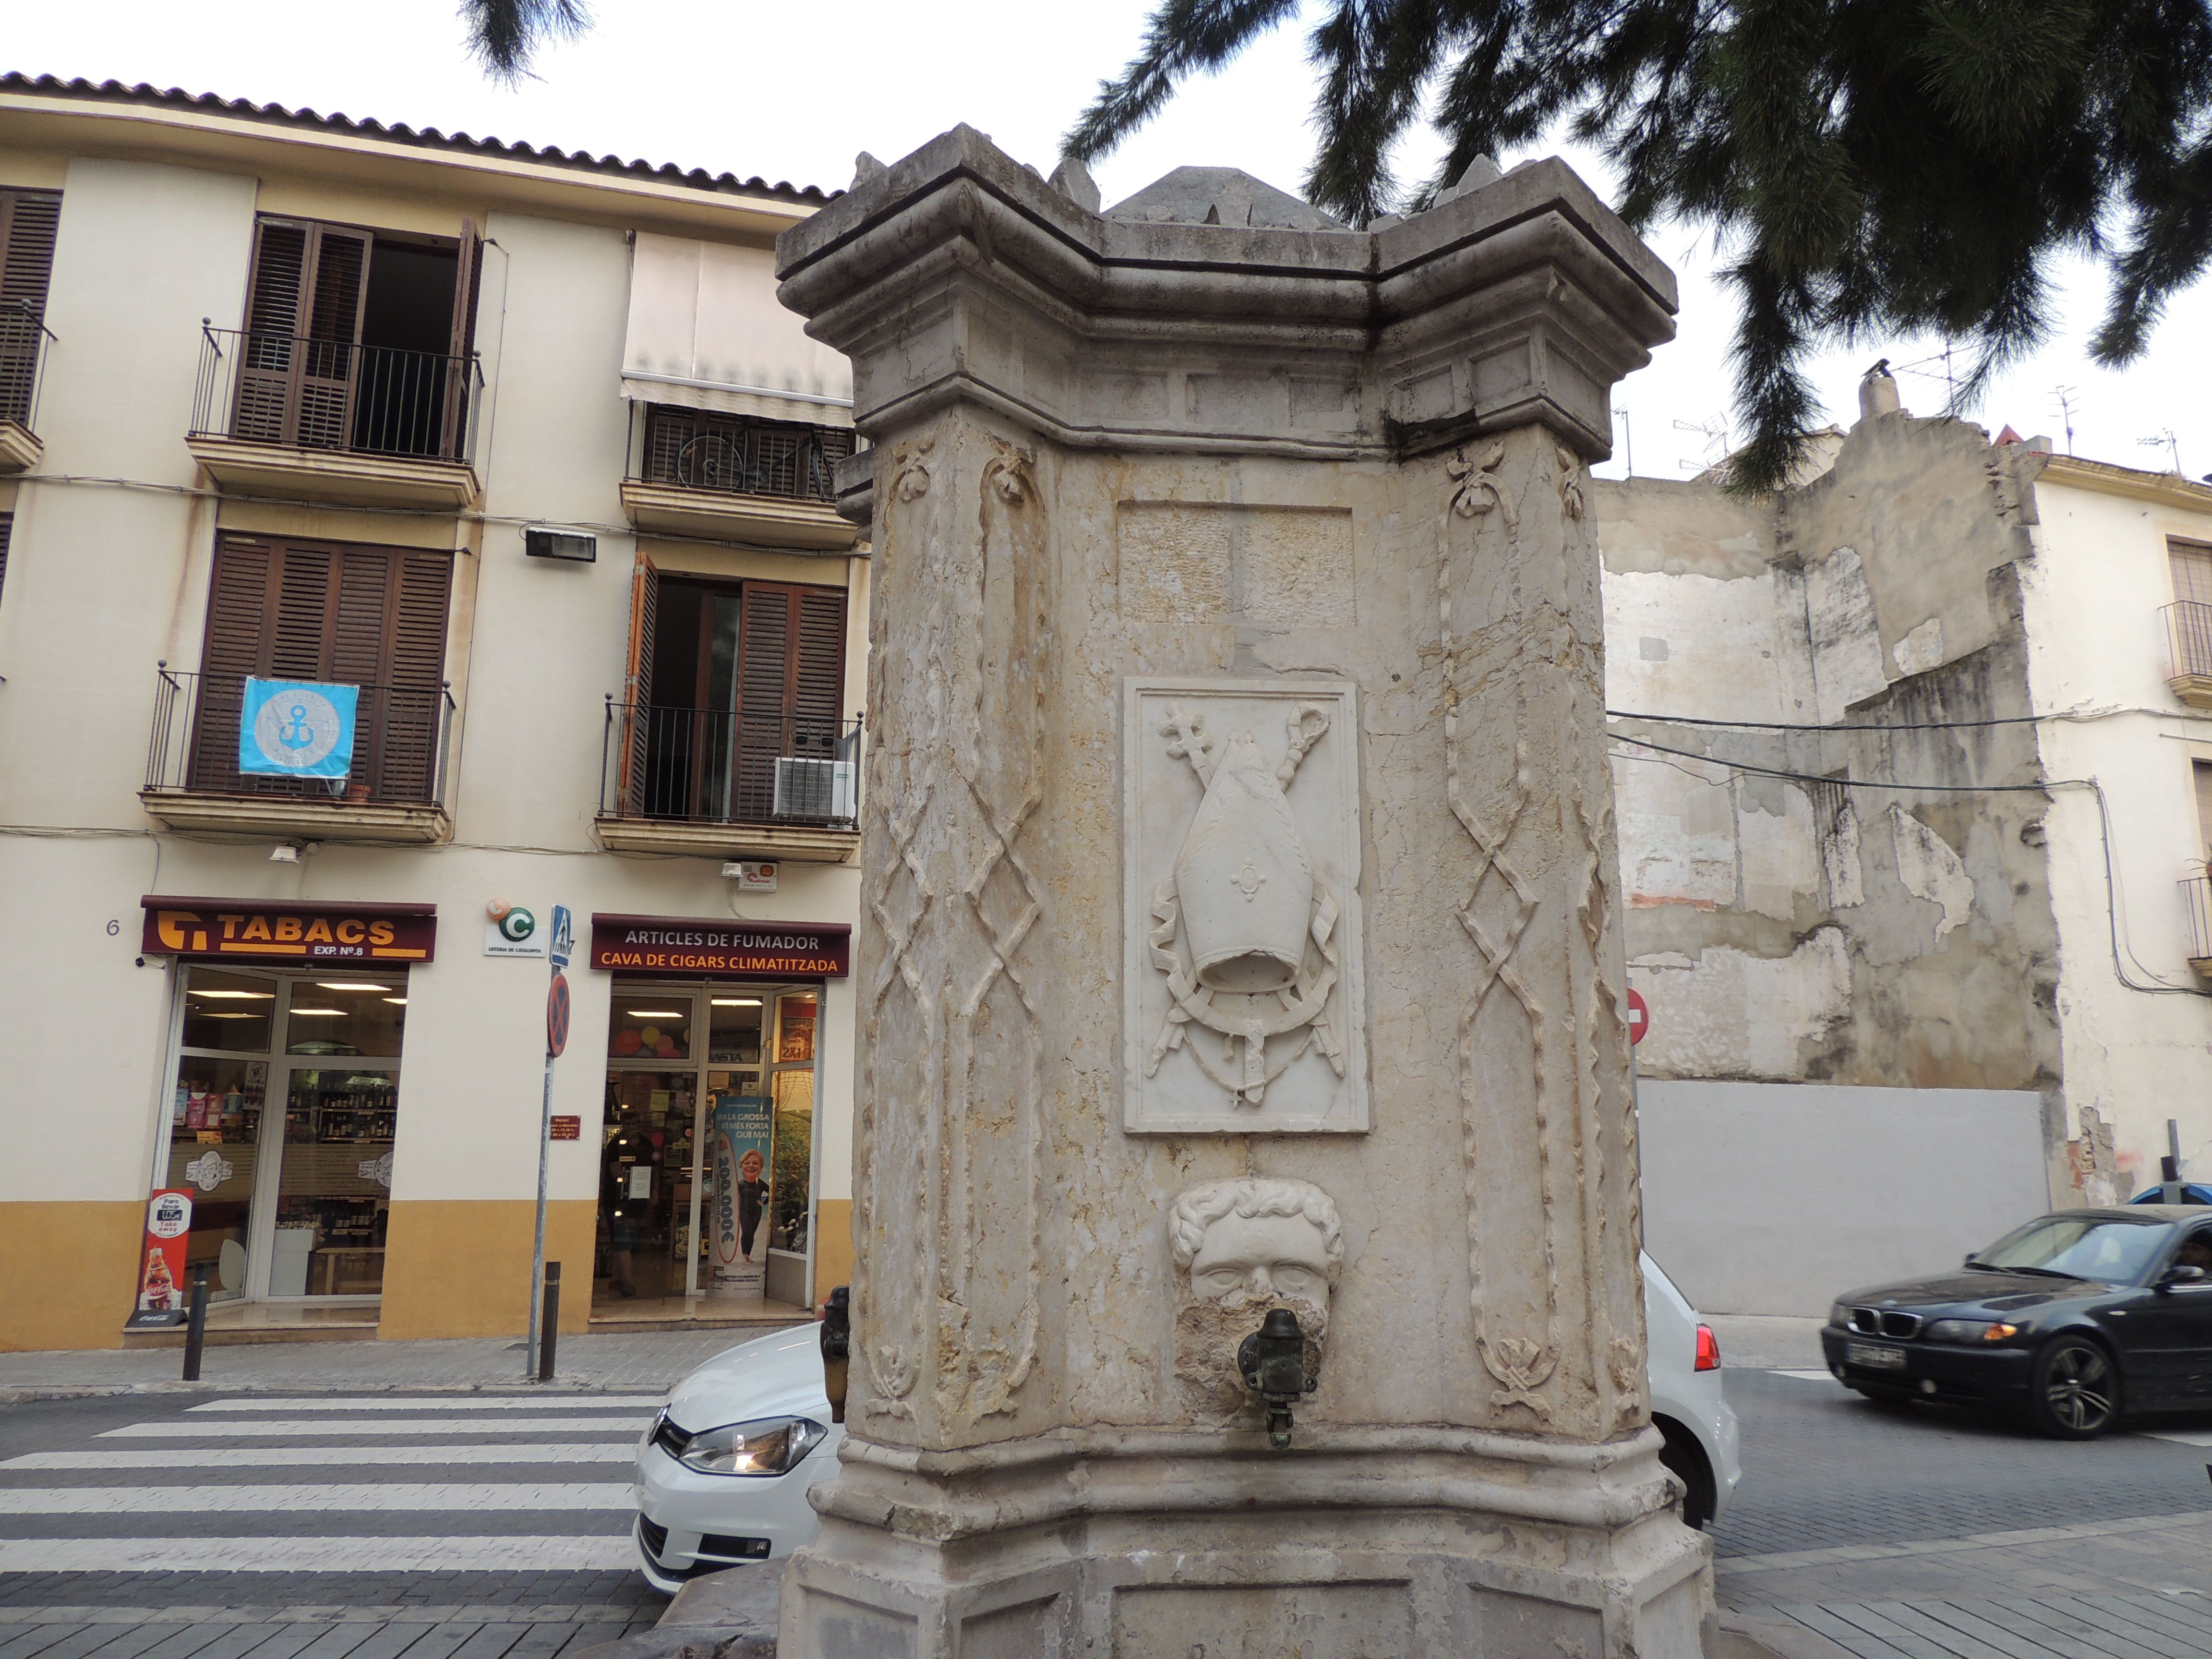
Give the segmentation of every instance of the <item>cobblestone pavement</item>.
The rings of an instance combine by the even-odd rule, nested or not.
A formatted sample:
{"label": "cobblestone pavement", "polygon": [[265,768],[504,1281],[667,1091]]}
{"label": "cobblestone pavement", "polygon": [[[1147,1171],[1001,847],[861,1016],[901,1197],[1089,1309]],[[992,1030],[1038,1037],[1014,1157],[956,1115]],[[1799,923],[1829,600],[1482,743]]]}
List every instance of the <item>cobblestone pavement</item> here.
{"label": "cobblestone pavement", "polygon": [[1717,1594],[1726,1624],[1791,1659],[2172,1659],[2212,1654],[2212,1483],[2206,1478],[2212,1419],[2152,1421],[2094,1443],[2053,1443],[1949,1407],[1878,1407],[1819,1374],[1730,1370],[1726,1389],[1742,1421],[1744,1480],[1734,1505],[1715,1528]]}
{"label": "cobblestone pavement", "polygon": [[557,1346],[557,1378],[550,1385],[525,1384],[522,1344],[501,1339],[390,1342],[378,1340],[228,1345],[206,1348],[200,1383],[181,1383],[181,1352],[173,1349],[0,1353],[0,1401],[143,1391],[461,1389],[665,1389],[705,1358],[746,1340],[787,1327],[757,1326],[742,1329],[563,1336]]}

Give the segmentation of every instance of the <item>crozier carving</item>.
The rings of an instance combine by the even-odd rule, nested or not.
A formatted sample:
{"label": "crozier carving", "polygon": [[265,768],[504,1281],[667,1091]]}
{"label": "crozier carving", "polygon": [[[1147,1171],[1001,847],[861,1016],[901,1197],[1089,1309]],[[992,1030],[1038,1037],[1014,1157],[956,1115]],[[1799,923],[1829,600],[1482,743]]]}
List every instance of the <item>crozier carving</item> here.
{"label": "crozier carving", "polygon": [[1138,1132],[1363,1130],[1368,1127],[1361,1006],[1354,690],[1344,681],[1129,681],[1124,753],[1128,800],[1126,883],[1126,1127]]}
{"label": "crozier carving", "polygon": [[1237,1369],[1237,1349],[1274,1308],[1295,1313],[1305,1338],[1308,1372],[1319,1375],[1328,1322],[1330,1297],[1341,1270],[1344,1252],[1340,1218],[1330,1195],[1312,1183],[1285,1178],[1248,1177],[1205,1182],[1180,1194],[1169,1212],[1170,1243],[1184,1291],[1175,1328],[1175,1366],[1182,1406],[1194,1419],[1215,1424],[1258,1419],[1258,1409]]}

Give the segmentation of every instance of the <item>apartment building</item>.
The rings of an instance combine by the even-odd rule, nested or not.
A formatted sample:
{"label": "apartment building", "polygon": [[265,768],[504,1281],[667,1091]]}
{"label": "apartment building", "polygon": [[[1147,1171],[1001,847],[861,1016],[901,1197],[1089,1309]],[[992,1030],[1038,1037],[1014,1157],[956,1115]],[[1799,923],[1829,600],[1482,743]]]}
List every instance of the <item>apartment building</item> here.
{"label": "apartment building", "polygon": [[827,199],[819,191],[137,88],[5,76],[0,82],[0,1347],[103,1346],[138,1340],[204,1266],[218,1333],[416,1337],[520,1333],[528,1314],[555,908],[574,916],[570,1038],[553,1071],[547,1256],[565,1268],[562,1321],[722,1322],[807,1306],[848,1273],[854,927],[869,550],[836,507],[838,465],[852,453],[849,369],[775,303],[772,240]]}

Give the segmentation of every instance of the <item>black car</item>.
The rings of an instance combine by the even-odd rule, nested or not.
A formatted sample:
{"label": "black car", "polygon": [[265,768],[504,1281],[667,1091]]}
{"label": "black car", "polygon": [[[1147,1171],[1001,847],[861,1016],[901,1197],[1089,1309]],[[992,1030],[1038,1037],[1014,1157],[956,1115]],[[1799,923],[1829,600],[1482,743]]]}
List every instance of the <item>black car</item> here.
{"label": "black car", "polygon": [[1876,1400],[1929,1399],[1985,1406],[2025,1419],[2047,1436],[2081,1440],[2100,1434],[2126,1413],[2212,1408],[2212,1218],[2202,1206],[2136,1206],[2069,1211],[2041,1217],[1967,1258],[1962,1270],[1857,1291],[1836,1302],[1820,1336],[1829,1370],[1847,1386]]}

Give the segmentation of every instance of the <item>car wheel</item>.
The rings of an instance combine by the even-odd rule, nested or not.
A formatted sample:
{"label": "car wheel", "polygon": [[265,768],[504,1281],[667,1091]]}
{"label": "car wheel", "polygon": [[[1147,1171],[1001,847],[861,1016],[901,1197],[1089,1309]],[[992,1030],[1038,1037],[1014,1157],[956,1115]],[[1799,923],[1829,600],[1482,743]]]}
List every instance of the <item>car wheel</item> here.
{"label": "car wheel", "polygon": [[1703,1530],[1712,1519],[1715,1492],[1713,1476],[1701,1447],[1687,1431],[1669,1419],[1654,1419],[1664,1439],[1659,1459],[1664,1468],[1681,1480],[1686,1491],[1682,1502],[1682,1517],[1686,1526]]}
{"label": "car wheel", "polygon": [[2116,1361],[2101,1345],[2085,1336],[2061,1335],[2039,1352],[2033,1367],[2028,1411],[2033,1427],[2050,1437],[2085,1441],[2101,1434],[2118,1419],[2121,1407],[2121,1378]]}

